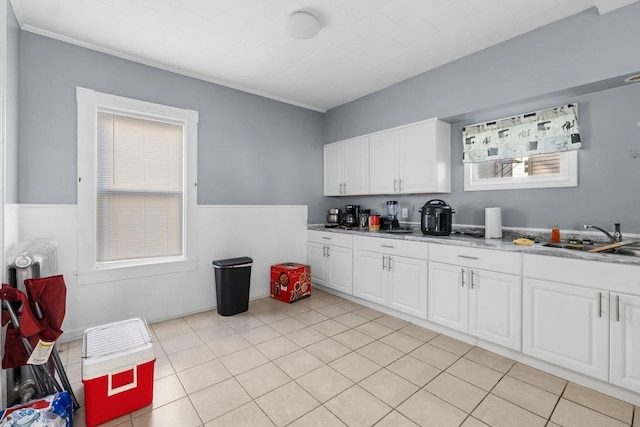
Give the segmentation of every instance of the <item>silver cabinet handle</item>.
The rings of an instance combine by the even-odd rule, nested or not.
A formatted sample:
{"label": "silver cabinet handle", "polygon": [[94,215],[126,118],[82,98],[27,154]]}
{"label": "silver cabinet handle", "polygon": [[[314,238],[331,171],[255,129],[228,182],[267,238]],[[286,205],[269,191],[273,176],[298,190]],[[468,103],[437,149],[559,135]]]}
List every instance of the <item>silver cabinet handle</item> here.
{"label": "silver cabinet handle", "polygon": [[474,289],[475,285],[474,280],[474,272],[473,268],[470,272],[471,276],[470,281],[471,279],[471,289]]}
{"label": "silver cabinet handle", "polygon": [[399,191],[403,191],[403,184],[402,186],[403,181],[401,177],[399,180]]}
{"label": "silver cabinet handle", "polygon": [[322,235],[322,239],[327,240],[332,240],[332,239],[331,237],[323,236]]}
{"label": "silver cabinet handle", "polygon": [[393,191],[396,192],[397,190],[397,179],[394,178],[393,181]]}
{"label": "silver cabinet handle", "polygon": [[327,245],[326,250],[327,258],[330,257],[330,247],[328,246]]}
{"label": "silver cabinet handle", "polygon": [[344,185],[344,194],[347,194],[347,183],[342,184]]}
{"label": "silver cabinet handle", "polygon": [[395,247],[392,245],[381,244],[380,246],[384,248],[394,249]]}
{"label": "silver cabinet handle", "polygon": [[461,268],[461,287],[464,287],[465,285],[465,278],[464,280],[465,274],[465,269],[463,268]]}
{"label": "silver cabinet handle", "polygon": [[474,260],[478,260],[479,258],[474,256],[462,255],[457,255],[458,257],[468,259]]}
{"label": "silver cabinet handle", "polygon": [[620,296],[618,295],[616,295],[616,321],[619,322],[620,322]]}
{"label": "silver cabinet handle", "polygon": [[388,271],[391,271],[393,267],[393,258],[389,256],[388,259]]}
{"label": "silver cabinet handle", "polygon": [[383,256],[382,261],[382,269],[385,270],[386,270],[386,256]]}
{"label": "silver cabinet handle", "polygon": [[598,316],[599,318],[602,317],[602,293],[600,292],[598,292]]}
{"label": "silver cabinet handle", "polygon": [[326,251],[327,247],[323,245],[323,257],[326,257]]}

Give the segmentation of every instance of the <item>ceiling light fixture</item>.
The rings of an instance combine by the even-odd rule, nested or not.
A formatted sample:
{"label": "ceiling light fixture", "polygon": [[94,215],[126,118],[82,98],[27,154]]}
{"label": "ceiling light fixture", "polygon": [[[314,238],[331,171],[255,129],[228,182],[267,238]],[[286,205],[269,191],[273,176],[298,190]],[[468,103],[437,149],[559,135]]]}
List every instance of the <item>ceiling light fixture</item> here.
{"label": "ceiling light fixture", "polygon": [[319,33],[320,27],[320,23],[314,15],[306,12],[295,12],[288,16],[286,23],[286,33],[293,38],[302,39],[309,39],[314,37]]}

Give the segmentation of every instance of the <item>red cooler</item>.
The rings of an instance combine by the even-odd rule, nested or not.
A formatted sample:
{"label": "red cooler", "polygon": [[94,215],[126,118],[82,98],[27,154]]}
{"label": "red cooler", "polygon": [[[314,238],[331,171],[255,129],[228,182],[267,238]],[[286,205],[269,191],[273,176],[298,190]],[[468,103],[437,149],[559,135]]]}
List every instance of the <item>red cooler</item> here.
{"label": "red cooler", "polygon": [[86,425],[92,427],[136,410],[152,403],[153,397],[154,368],[155,358],[150,332],[144,319],[137,318],[86,329],[84,333],[82,355],[82,381],[84,385],[86,413]]}
{"label": "red cooler", "polygon": [[271,266],[271,297],[288,303],[292,303],[301,299],[311,296],[311,267],[308,265],[293,263],[283,263]]}

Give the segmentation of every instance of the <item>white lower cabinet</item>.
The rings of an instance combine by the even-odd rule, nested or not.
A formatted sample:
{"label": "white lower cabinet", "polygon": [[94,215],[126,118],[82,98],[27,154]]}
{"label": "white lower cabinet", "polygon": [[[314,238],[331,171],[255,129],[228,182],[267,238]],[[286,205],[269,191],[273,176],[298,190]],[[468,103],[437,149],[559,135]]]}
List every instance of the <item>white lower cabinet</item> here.
{"label": "white lower cabinet", "polygon": [[311,267],[311,279],[313,283],[328,287],[347,294],[352,294],[353,275],[352,238],[350,235],[346,235],[335,233],[312,231],[308,231],[308,244],[307,251],[308,263]]}
{"label": "white lower cabinet", "polygon": [[410,314],[420,318],[427,319],[427,264],[428,245],[420,242],[410,242],[390,239],[355,236],[354,241],[354,296]]}
{"label": "white lower cabinet", "polygon": [[610,345],[610,382],[614,384],[640,393],[640,297],[621,293],[610,293],[611,304]]}
{"label": "white lower cabinet", "polygon": [[309,230],[308,238],[308,262],[311,266],[312,282],[451,328],[573,371],[640,393],[640,266],[470,247]]}
{"label": "white lower cabinet", "polygon": [[640,393],[640,296],[629,294],[640,286],[640,268],[636,266],[622,265],[531,255],[525,255],[524,270],[523,316],[523,352],[532,356],[619,386]]}
{"label": "white lower cabinet", "polygon": [[606,381],[608,379],[609,321],[607,313],[602,310],[608,311],[608,293],[588,288],[524,277],[523,292],[523,352],[538,358]]}
{"label": "white lower cabinet", "polygon": [[354,295],[363,299],[374,302],[381,305],[387,305],[388,300],[387,289],[387,273],[386,260],[387,256],[381,253],[360,250],[356,250],[354,261]]}
{"label": "white lower cabinet", "polygon": [[429,267],[428,308],[428,319],[434,322],[453,329],[464,331],[468,331],[468,291],[463,282],[467,275],[464,269],[459,266],[430,261]]}
{"label": "white lower cabinet", "polygon": [[[520,273],[521,255],[514,253],[500,253],[496,251],[474,248],[439,245],[431,245],[429,267],[428,320],[475,336],[500,345],[518,350],[521,348],[521,278]],[[477,268],[481,266],[492,269]]]}

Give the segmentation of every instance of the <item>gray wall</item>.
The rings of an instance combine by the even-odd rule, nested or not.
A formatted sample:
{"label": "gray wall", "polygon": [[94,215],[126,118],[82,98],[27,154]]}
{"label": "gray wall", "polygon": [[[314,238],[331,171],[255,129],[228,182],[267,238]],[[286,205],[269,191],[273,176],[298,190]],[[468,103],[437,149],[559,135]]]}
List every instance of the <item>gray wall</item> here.
{"label": "gray wall", "polygon": [[19,203],[76,204],[76,85],[99,91],[199,111],[198,178],[198,204],[305,204],[309,206],[309,221],[323,222],[322,173],[323,114],[139,64],[23,31],[20,35],[20,130]]}
{"label": "gray wall", "polygon": [[6,106],[6,133],[5,158],[5,201],[8,203],[18,203],[18,154],[19,148],[18,141],[19,123],[18,116],[19,96],[18,92],[19,84],[19,35],[20,31],[16,17],[10,2],[7,2],[7,44],[6,48],[7,64],[6,77],[7,81]]}
{"label": "gray wall", "polygon": [[[640,85],[624,85],[622,76],[640,71],[640,49],[637,43],[640,38],[640,2],[601,16],[592,9],[456,61],[330,111],[325,114],[325,142],[331,142],[432,117],[438,117],[452,124],[452,193],[443,195],[379,196],[346,198],[326,197],[325,209],[350,203],[356,203],[382,211],[385,200],[396,199],[412,213],[409,220],[419,221],[418,208],[431,198],[443,198],[455,208],[454,223],[484,225],[484,207],[502,206],[504,226],[548,228],[557,223],[564,229],[579,229],[583,223],[595,223],[612,230],[614,221],[621,222],[623,232],[640,233],[640,199],[637,188],[640,177],[640,160],[630,158],[629,151],[640,149],[640,130],[636,125],[640,119]],[[578,102],[583,148],[579,154],[579,188],[468,192],[463,192],[462,129],[464,125],[557,105],[566,102]]]}
{"label": "gray wall", "polygon": [[[623,222],[623,231],[640,233],[640,209],[636,195],[640,163],[627,157],[629,150],[639,148],[638,115],[638,85],[608,89],[621,84],[620,76],[640,71],[640,25],[640,2],[600,17],[595,8],[464,58],[322,114],[145,66],[26,32],[20,32],[20,144],[18,201],[22,203],[76,203],[76,123],[75,86],[83,86],[110,93],[199,110],[199,204],[308,204],[310,223],[323,222],[327,208],[355,202],[382,211],[387,196],[348,198],[322,197],[322,144],[436,116],[452,124],[452,194],[392,197],[410,209],[411,221],[419,221],[418,208],[431,198],[444,198],[456,208],[455,222],[461,224],[483,224],[483,207],[502,206],[505,226],[549,228],[555,222],[563,228],[579,228],[582,223],[591,222],[608,226],[615,221]],[[578,102],[584,146],[580,153],[579,188],[508,191],[462,192],[461,129],[463,125],[563,103]]]}

